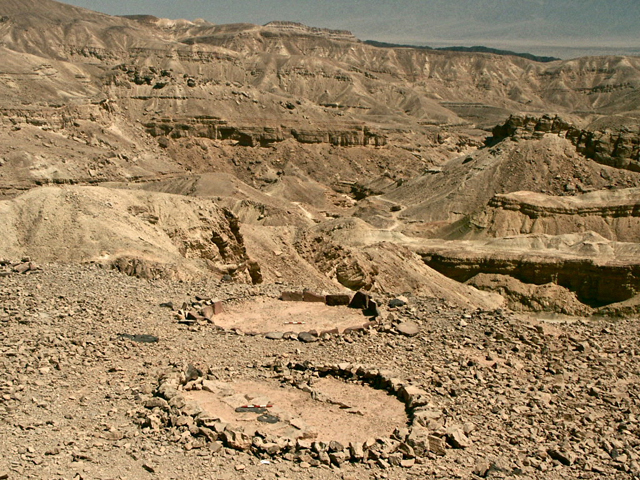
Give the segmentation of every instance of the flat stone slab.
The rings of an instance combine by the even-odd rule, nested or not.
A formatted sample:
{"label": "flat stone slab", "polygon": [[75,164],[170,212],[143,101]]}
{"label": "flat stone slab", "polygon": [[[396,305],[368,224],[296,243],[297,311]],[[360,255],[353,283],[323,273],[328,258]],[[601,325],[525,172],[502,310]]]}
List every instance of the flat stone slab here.
{"label": "flat stone slab", "polygon": [[316,303],[325,303],[325,296],[316,293],[311,291],[305,291],[303,294],[303,299],[305,302]]}
{"label": "flat stone slab", "polygon": [[119,334],[119,337],[126,338],[132,341],[140,343],[156,343],[160,340],[157,336],[146,334],[133,334],[135,335],[127,334]]}
{"label": "flat stone slab", "polygon": [[270,332],[265,335],[265,338],[273,340],[279,340],[283,339],[284,335],[284,332]]}
{"label": "flat stone slab", "polygon": [[397,331],[401,334],[406,336],[411,337],[418,335],[420,331],[420,327],[417,323],[413,322],[403,322],[395,327]]}
{"label": "flat stone slab", "polygon": [[280,297],[282,301],[303,301],[303,294],[302,292],[298,292],[284,291],[286,292],[282,292],[281,297]]}
{"label": "flat stone slab", "polygon": [[351,301],[350,295],[344,294],[331,294],[326,296],[326,305],[331,306],[348,306]]}
{"label": "flat stone slab", "polygon": [[353,297],[350,302],[348,306],[349,308],[360,309],[367,309],[369,305],[371,298],[368,294],[358,291]]}
{"label": "flat stone slab", "polygon": [[211,304],[204,307],[201,312],[206,319],[211,320],[214,315],[219,315],[223,313],[223,305],[221,301],[216,301]]}

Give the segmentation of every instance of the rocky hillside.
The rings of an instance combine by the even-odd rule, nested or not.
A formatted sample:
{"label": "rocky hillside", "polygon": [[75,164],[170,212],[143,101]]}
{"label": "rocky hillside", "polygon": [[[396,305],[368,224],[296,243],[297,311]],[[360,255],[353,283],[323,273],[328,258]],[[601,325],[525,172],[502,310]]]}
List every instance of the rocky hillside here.
{"label": "rocky hillside", "polygon": [[251,281],[250,272],[252,262],[248,257],[237,219],[230,211],[222,209],[212,201],[164,194],[109,189],[100,187],[42,187],[30,191],[14,199],[0,202],[0,224],[7,240],[0,248],[0,258],[19,258],[27,256],[38,262],[92,262],[119,269],[125,273],[146,278],[170,277],[187,278],[198,276],[207,271],[222,274],[235,274],[243,280]]}
{"label": "rocky hillside", "polygon": [[399,217],[413,220],[407,231],[426,236],[447,236],[456,235],[455,231],[459,224],[452,224],[460,220],[464,229],[465,218],[488,205],[495,194],[505,194],[521,190],[527,190],[556,197],[597,190],[635,187],[640,179],[640,173],[600,164],[580,154],[569,140],[553,133],[547,133],[535,138],[508,138],[492,146],[478,149],[468,155],[457,157],[436,168],[429,168],[423,174],[412,179],[386,194],[384,198],[404,207]]}
{"label": "rocky hillside", "polygon": [[[565,233],[595,232],[607,239],[615,241],[640,243],[640,191],[637,187],[632,189],[602,190],[573,196],[557,197],[531,192],[516,192],[494,196],[489,203],[487,209],[469,218],[469,231],[464,238],[489,236],[494,237],[502,237],[533,233],[540,234],[559,235]],[[459,225],[457,229],[458,236],[461,230]]]}
{"label": "rocky hillside", "polygon": [[[2,74],[0,78],[0,191],[9,201],[2,203],[11,240],[4,247],[7,256],[31,255],[48,260],[93,261],[104,251],[136,250],[122,270],[136,274],[136,264],[152,262],[165,273],[231,275],[239,281],[290,281],[302,278],[319,287],[415,290],[436,295],[447,289],[472,297],[476,305],[486,305],[477,291],[455,288],[421,264],[422,239],[481,239],[544,233],[552,236],[592,232],[622,243],[637,242],[634,191],[640,184],[638,145],[640,62],[634,57],[594,57],[544,63],[516,56],[377,46],[362,42],[349,33],[289,23],[217,25],[204,21],[170,20],[144,15],[114,17],[48,0],[23,2],[0,0]],[[152,212],[156,202],[175,212],[152,228],[130,211],[103,209],[97,197],[119,199],[136,210],[139,203]],[[65,221],[65,241],[45,243],[39,235],[46,203],[79,222]],[[228,261],[220,258],[215,235],[207,239],[202,228],[224,234],[234,224],[245,252]],[[101,186],[93,192],[80,189],[89,217],[68,196],[74,189],[33,188],[54,185]],[[133,229],[144,242],[131,242],[115,233],[114,224]],[[182,248],[171,235],[176,229],[187,232]],[[202,220],[200,208],[214,212],[208,221]]]}
{"label": "rocky hillside", "polygon": [[347,33],[285,22],[225,25],[148,16],[114,17],[48,0],[0,0],[0,475],[0,479],[37,478],[250,478],[303,480],[441,478],[640,478],[639,338],[640,288],[640,57],[594,57],[544,63],[516,56],[369,45]]}
{"label": "rocky hillside", "polygon": [[493,130],[493,137],[487,141],[490,143],[497,142],[508,137],[515,139],[542,137],[546,133],[552,133],[568,139],[575,146],[577,151],[586,157],[602,164],[624,169],[628,169],[636,172],[640,171],[640,125],[629,118],[624,126],[609,128],[596,125],[604,123],[604,119],[587,129],[581,129],[557,116],[553,117],[547,115],[540,117],[513,115],[502,125],[496,126]]}

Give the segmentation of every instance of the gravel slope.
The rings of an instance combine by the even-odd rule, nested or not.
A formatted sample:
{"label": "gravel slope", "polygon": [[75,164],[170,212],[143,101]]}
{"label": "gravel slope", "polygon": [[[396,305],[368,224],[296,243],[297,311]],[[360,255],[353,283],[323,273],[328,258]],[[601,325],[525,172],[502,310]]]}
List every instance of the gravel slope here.
{"label": "gravel slope", "polygon": [[[45,265],[41,271],[0,276],[0,449],[0,474],[1,478],[112,479],[165,478],[319,478],[474,478],[474,471],[488,478],[510,478],[520,473],[526,478],[637,478],[640,472],[637,450],[640,443],[638,377],[640,373],[638,323],[634,320],[581,319],[572,323],[548,322],[517,316],[506,311],[462,311],[430,298],[410,297],[408,305],[387,313],[386,321],[416,321],[422,330],[415,338],[380,332],[337,337],[311,344],[221,333],[210,325],[180,326],[161,302],[180,303],[197,295],[250,298],[255,295],[277,296],[284,285],[261,286],[140,280],[90,266]],[[448,448],[444,457],[426,457],[410,469],[346,465],[342,469],[321,467],[304,470],[296,464],[275,459],[267,466],[248,454],[225,450],[216,454],[200,449],[187,451],[161,434],[145,434],[134,420],[144,409],[142,402],[157,384],[159,373],[192,363],[222,379],[259,379],[265,372],[260,366],[275,360],[361,363],[393,371],[423,386],[446,415],[447,423],[465,426],[471,443],[466,449]],[[159,337],[158,343],[136,343],[118,334],[150,334]]]}

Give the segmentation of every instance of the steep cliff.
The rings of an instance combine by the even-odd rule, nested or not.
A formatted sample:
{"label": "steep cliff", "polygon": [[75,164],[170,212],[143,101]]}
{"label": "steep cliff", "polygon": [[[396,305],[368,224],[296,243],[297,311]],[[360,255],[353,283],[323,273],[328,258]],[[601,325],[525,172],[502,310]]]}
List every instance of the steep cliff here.
{"label": "steep cliff", "polygon": [[458,281],[466,281],[481,273],[505,275],[515,278],[525,283],[540,285],[554,283],[575,292],[579,301],[592,306],[600,306],[629,299],[640,293],[640,246],[636,243],[611,242],[596,234],[590,232],[582,234],[569,234],[556,236],[544,235],[526,235],[489,240],[461,241],[424,241],[411,247],[422,257],[426,264],[443,274]]}
{"label": "steep cliff", "polygon": [[484,210],[471,216],[468,221],[468,231],[463,234],[463,229],[458,225],[456,236],[461,238],[503,237],[516,235],[537,234],[557,235],[592,231],[609,240],[624,242],[640,242],[640,188],[603,190],[572,196],[560,197],[531,192],[517,192],[495,195]]}
{"label": "steep cliff", "polygon": [[640,125],[632,123],[619,129],[596,130],[580,129],[560,117],[547,115],[540,117],[520,115],[512,115],[504,124],[496,126],[493,130],[493,137],[489,139],[487,143],[494,143],[508,137],[517,138],[538,138],[547,133],[556,134],[571,141],[578,152],[586,157],[604,165],[640,172]]}

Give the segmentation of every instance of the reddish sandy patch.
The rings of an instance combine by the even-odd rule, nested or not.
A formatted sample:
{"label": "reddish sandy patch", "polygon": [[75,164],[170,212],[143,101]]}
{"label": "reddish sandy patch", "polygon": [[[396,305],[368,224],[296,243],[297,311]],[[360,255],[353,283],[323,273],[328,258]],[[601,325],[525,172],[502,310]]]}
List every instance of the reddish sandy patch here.
{"label": "reddish sandy patch", "polygon": [[358,327],[367,322],[367,318],[363,315],[361,310],[349,308],[342,306],[327,306],[323,303],[289,302],[271,298],[256,298],[249,302],[229,305],[225,304],[223,313],[214,317],[214,322],[219,326],[225,329],[238,329],[244,332],[266,333],[273,332],[300,332],[314,330],[320,332],[337,328],[341,331],[350,327]]}
{"label": "reddish sandy patch", "polygon": [[[292,387],[283,388],[276,380],[254,381],[241,381],[232,383],[212,382],[215,391],[193,391],[185,392],[186,399],[195,401],[210,415],[232,424],[243,426],[247,434],[253,434],[257,429],[275,435],[292,438],[304,438],[326,442],[336,440],[347,446],[349,442],[363,442],[370,438],[388,437],[396,427],[406,426],[407,420],[404,404],[386,392],[361,385],[348,383],[336,378],[327,377],[316,381],[312,386],[315,400],[311,393]],[[279,421],[273,424],[258,421],[259,413],[237,413],[234,408],[248,404],[268,402],[273,406],[267,409],[269,414],[278,417]]]}

